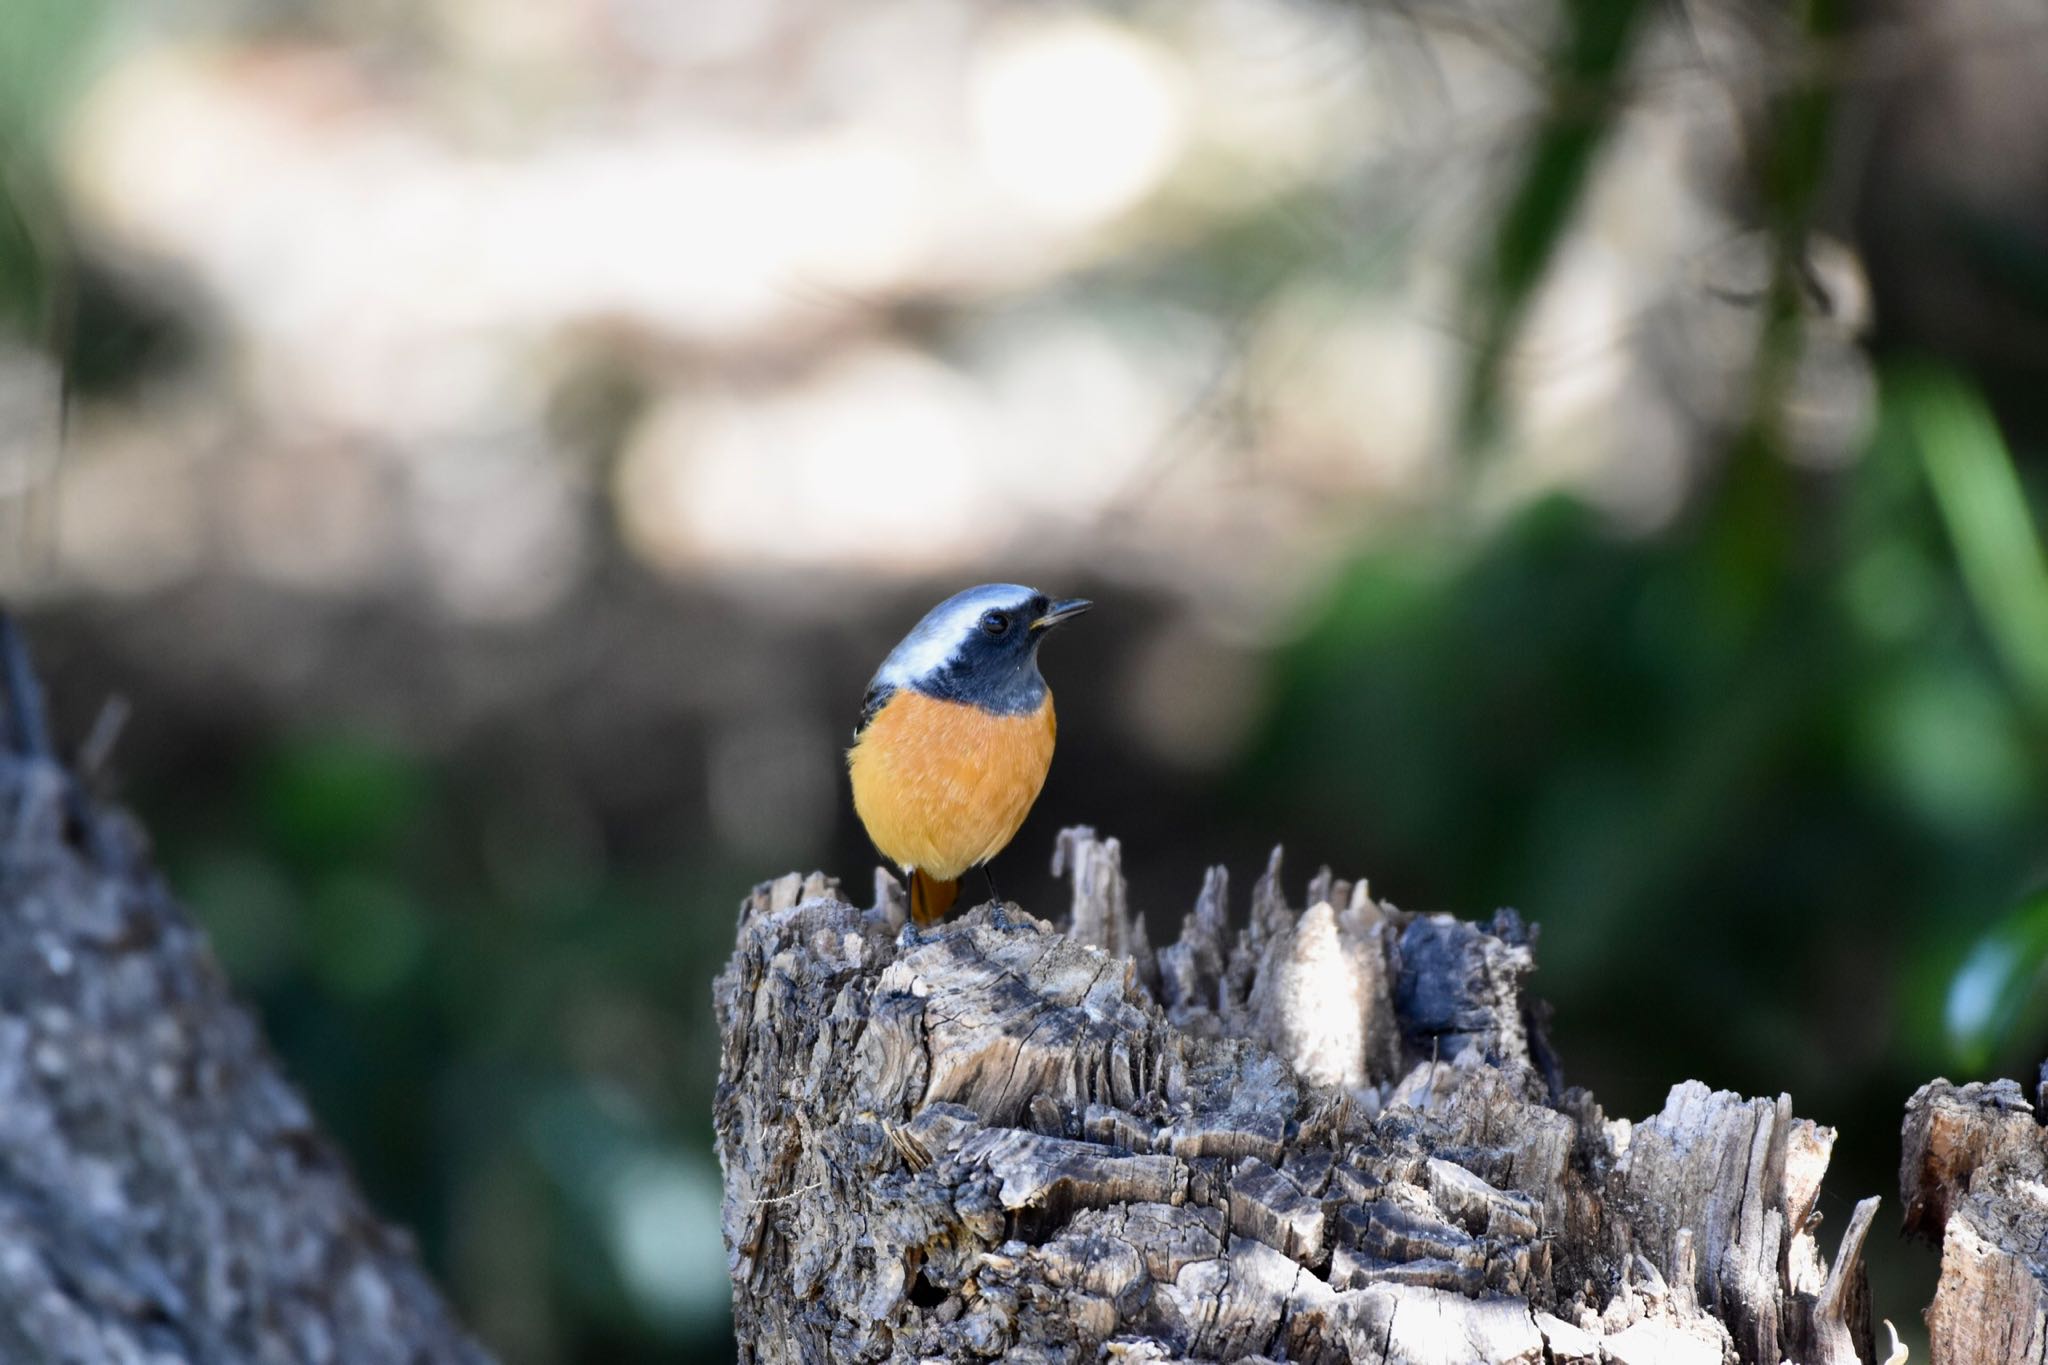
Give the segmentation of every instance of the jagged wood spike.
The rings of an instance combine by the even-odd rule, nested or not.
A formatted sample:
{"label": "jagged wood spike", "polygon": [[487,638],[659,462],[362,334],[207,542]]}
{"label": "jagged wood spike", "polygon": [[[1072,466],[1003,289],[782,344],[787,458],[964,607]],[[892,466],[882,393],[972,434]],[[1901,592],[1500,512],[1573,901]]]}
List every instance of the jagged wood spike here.
{"label": "jagged wood spike", "polygon": [[4,702],[8,742],[14,753],[23,758],[34,760],[50,760],[54,753],[49,734],[40,683],[35,674],[25,638],[11,613],[0,608],[0,702]]}

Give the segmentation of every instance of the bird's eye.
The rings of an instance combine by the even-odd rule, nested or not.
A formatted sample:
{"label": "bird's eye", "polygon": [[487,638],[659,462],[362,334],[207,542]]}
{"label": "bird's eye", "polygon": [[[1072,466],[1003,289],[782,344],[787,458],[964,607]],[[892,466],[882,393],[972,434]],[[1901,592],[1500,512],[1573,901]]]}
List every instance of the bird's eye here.
{"label": "bird's eye", "polygon": [[1006,613],[991,610],[981,617],[980,626],[990,636],[999,637],[1005,634],[1011,626],[1011,619]]}

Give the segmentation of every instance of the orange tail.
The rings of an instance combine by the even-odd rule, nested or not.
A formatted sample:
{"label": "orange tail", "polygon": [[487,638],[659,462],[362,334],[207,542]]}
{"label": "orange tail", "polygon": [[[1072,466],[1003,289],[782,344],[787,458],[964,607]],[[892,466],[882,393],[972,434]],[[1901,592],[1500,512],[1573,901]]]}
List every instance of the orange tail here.
{"label": "orange tail", "polygon": [[959,879],[945,880],[932,877],[920,870],[912,870],[910,882],[910,913],[913,924],[921,928],[930,926],[940,920],[952,906],[959,893]]}

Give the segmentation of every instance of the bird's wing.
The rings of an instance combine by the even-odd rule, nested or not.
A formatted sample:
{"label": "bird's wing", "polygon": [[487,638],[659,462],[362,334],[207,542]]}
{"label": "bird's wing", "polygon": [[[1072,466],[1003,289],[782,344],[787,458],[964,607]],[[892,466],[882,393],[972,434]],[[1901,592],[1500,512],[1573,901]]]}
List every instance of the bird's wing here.
{"label": "bird's wing", "polygon": [[853,733],[856,740],[895,693],[896,687],[877,680],[870,683],[863,698],[861,711]]}

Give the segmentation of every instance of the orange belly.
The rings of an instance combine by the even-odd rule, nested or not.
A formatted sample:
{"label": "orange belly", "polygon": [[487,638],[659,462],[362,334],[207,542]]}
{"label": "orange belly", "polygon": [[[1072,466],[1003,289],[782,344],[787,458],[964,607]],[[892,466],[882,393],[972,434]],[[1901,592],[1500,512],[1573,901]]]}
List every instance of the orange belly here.
{"label": "orange belly", "polygon": [[1055,722],[1050,692],[1036,713],[996,716],[969,704],[936,699],[904,689],[891,697],[862,730],[848,756],[855,808],[877,848],[897,865],[948,881],[996,855],[1018,831],[1043,785],[1054,748]]}

